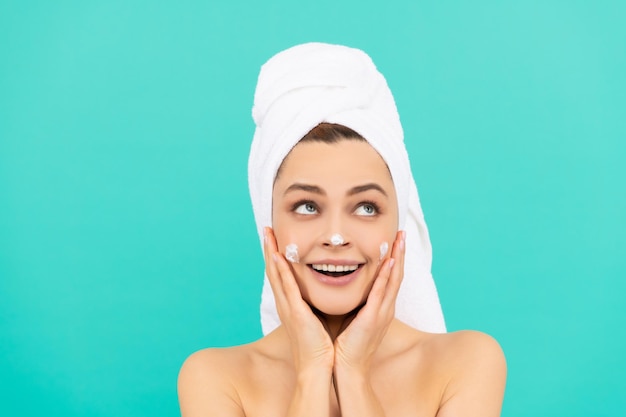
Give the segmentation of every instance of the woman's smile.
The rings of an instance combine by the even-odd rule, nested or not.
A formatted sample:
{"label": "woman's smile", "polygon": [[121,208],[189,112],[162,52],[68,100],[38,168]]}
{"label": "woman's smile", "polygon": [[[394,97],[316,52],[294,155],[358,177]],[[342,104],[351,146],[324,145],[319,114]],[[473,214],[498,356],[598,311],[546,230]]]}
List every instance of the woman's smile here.
{"label": "woman's smile", "polygon": [[313,264],[311,265],[307,265],[310,269],[314,277],[322,283],[327,285],[340,286],[348,285],[354,281],[359,277],[361,269],[361,265],[352,265],[348,266],[329,264]]}
{"label": "woman's smile", "polygon": [[313,277],[324,284],[331,285],[340,286],[349,284],[358,278],[359,274],[364,263],[345,259],[340,260],[330,259],[323,259],[325,260],[315,261],[307,265],[311,272]]}

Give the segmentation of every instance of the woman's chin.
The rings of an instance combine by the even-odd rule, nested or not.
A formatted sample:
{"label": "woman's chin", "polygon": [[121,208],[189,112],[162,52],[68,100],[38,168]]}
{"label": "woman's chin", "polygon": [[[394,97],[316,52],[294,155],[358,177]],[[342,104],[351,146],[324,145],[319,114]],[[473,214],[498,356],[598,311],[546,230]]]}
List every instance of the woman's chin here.
{"label": "woman's chin", "polygon": [[332,316],[342,316],[350,314],[363,305],[367,299],[371,286],[366,287],[351,285],[353,286],[335,287],[312,285],[299,285],[303,299],[315,310],[325,315]]}
{"label": "woman's chin", "polygon": [[363,305],[364,301],[360,299],[352,300],[344,300],[314,299],[308,302],[310,306],[321,313],[328,316],[342,316],[350,314],[356,309]]}

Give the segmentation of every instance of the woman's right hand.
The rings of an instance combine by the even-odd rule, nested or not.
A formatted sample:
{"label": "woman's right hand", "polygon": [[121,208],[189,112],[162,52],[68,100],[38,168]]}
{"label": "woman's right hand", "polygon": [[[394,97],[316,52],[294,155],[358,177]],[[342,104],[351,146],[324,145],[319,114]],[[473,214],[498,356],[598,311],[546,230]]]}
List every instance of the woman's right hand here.
{"label": "woman's right hand", "polygon": [[264,249],[266,272],[275,298],[278,315],[290,339],[295,368],[298,374],[325,371],[331,374],[334,362],[334,345],[327,331],[320,320],[313,312],[309,305],[304,301],[290,265],[283,255],[278,251],[275,237],[272,229],[267,226],[264,230]]}

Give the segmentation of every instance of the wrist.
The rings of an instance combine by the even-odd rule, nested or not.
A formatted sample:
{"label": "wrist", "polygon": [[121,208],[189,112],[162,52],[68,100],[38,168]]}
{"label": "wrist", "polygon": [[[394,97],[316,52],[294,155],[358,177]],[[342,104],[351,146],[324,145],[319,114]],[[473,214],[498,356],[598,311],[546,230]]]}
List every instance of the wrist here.
{"label": "wrist", "polygon": [[356,365],[347,363],[343,361],[336,361],[333,371],[334,375],[339,379],[352,381],[350,383],[369,383],[369,367],[364,364]]}
{"label": "wrist", "polygon": [[323,415],[330,407],[330,400],[329,393],[331,389],[331,373],[319,369],[311,368],[307,368],[302,370],[297,370],[295,383],[293,387],[292,397],[286,415],[289,416],[310,416]]}
{"label": "wrist", "polygon": [[355,416],[382,416],[382,409],[372,386],[370,375],[364,368],[360,368],[340,365],[335,368],[334,379],[337,389],[340,403],[345,404],[351,404],[344,415]]}
{"label": "wrist", "polygon": [[310,366],[299,369],[296,372],[296,383],[301,386],[320,383],[321,382],[330,381],[333,370],[331,366],[316,365],[318,366]]}

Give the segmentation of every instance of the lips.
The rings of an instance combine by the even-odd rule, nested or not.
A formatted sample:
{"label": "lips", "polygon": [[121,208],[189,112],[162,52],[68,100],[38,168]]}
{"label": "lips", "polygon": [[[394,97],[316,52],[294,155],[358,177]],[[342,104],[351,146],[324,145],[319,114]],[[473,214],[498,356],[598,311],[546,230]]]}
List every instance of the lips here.
{"label": "lips", "polygon": [[319,262],[321,263],[307,264],[307,265],[312,271],[314,276],[320,281],[325,284],[334,285],[345,285],[353,281],[357,276],[363,264],[351,263],[348,264],[344,263]]}

